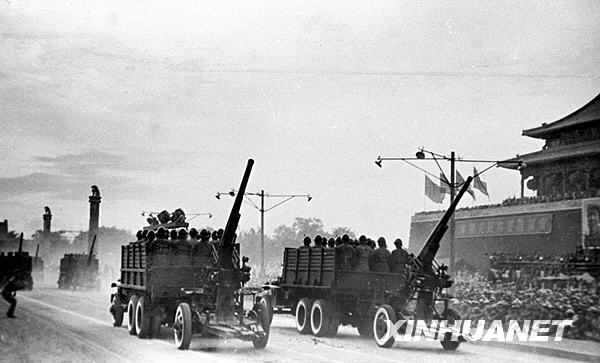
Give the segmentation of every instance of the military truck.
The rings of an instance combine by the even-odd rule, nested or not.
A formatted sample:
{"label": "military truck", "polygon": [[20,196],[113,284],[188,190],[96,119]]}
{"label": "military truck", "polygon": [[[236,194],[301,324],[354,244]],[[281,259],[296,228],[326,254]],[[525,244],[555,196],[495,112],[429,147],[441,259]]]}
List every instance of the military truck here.
{"label": "military truck", "polygon": [[0,281],[6,282],[10,280],[16,290],[33,290],[32,265],[32,258],[27,251],[23,251],[23,234],[21,232],[18,250],[15,252],[0,253]]}
{"label": "military truck", "polygon": [[60,262],[59,277],[57,282],[59,289],[89,289],[98,290],[100,289],[99,266],[99,262],[93,253],[96,240],[96,236],[95,235],[88,254],[65,254],[63,258],[61,258]]}
{"label": "military truck", "polygon": [[[268,341],[270,325],[269,309],[262,300],[254,303],[253,291],[243,288],[250,277],[250,267],[246,266],[247,258],[239,259],[239,244],[235,244],[235,233],[240,217],[239,212],[253,163],[250,158],[230,215],[220,240],[207,250],[196,248],[199,242],[183,240],[168,240],[163,238],[147,241],[137,241],[121,247],[121,276],[119,284],[113,284],[117,291],[111,295],[110,313],[113,317],[113,326],[120,327],[125,319],[129,333],[140,338],[158,337],[163,323],[173,328],[176,348],[183,350],[188,349],[193,335],[211,336],[240,339],[252,342],[255,348],[264,348]],[[187,228],[187,224],[171,223],[146,227],[154,230],[165,229]],[[246,309],[247,300],[251,301],[252,309]]]}
{"label": "military truck", "polygon": [[[269,301],[275,312],[294,314],[297,331],[301,334],[310,334],[332,337],[336,335],[339,325],[350,325],[356,327],[360,335],[374,338],[379,347],[391,347],[394,341],[388,322],[394,323],[398,320],[423,320],[440,319],[447,320],[451,323],[460,319],[458,313],[449,306],[450,295],[443,290],[451,287],[452,283],[444,265],[439,266],[434,259],[450,218],[473,178],[469,178],[464,185],[428,239],[418,256],[412,258],[407,268],[407,273],[365,272],[340,269],[338,250],[334,248],[286,248],[284,252],[282,276],[276,282],[263,286],[264,290],[258,297]],[[450,350],[456,350],[465,336],[453,341],[451,334],[444,333],[440,338],[442,348]]]}

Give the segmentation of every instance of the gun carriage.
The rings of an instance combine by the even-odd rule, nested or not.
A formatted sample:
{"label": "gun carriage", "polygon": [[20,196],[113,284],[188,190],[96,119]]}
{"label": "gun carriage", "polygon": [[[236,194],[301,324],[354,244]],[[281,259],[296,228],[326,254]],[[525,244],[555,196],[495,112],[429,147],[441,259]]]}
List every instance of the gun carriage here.
{"label": "gun carriage", "polygon": [[88,254],[65,254],[63,258],[61,258],[60,262],[59,277],[57,282],[59,289],[93,289],[98,290],[100,289],[99,268],[99,261],[93,254],[96,237],[95,235]]}
{"label": "gun carriage", "polygon": [[[269,308],[264,300],[256,301],[249,310],[245,308],[246,300],[254,299],[254,292],[243,287],[250,277],[250,267],[246,266],[247,258],[239,259],[239,244],[235,243],[235,233],[240,217],[239,210],[254,161],[249,159],[235,202],[226,225],[219,241],[210,247],[209,251],[199,247],[201,242],[190,243],[185,240],[170,241],[162,238],[146,242],[142,241],[134,242],[122,247],[121,279],[119,284],[113,284],[117,289],[111,296],[110,312],[113,316],[113,326],[120,327],[125,319],[129,333],[142,338],[158,337],[163,323],[173,328],[176,347],[182,350],[188,349],[193,336],[213,336],[251,341],[255,348],[264,348],[268,342],[270,323]],[[150,229],[187,227],[187,223],[154,224]]]}
{"label": "gun carriage", "polygon": [[0,281],[12,284],[15,290],[32,290],[33,286],[32,269],[32,258],[27,251],[23,251],[23,235],[21,232],[18,250],[15,252],[8,252],[5,256],[4,252],[0,254]]}
{"label": "gun carriage", "polygon": [[[450,295],[443,290],[450,288],[453,282],[446,272],[446,266],[437,264],[434,258],[440,246],[440,242],[448,226],[450,218],[472,179],[468,178],[466,182],[427,240],[419,254],[412,258],[406,269],[406,273],[364,272],[340,269],[338,250],[334,248],[286,248],[284,252],[282,276],[277,281],[265,286],[259,296],[270,304],[276,312],[294,314],[299,334],[313,334],[317,336],[335,336],[340,324],[355,326],[361,336],[373,337],[379,346],[387,348],[393,345],[394,339],[387,321],[394,323],[398,320],[423,320],[442,319],[451,324],[456,320],[460,320],[458,313],[449,306]],[[464,337],[460,336],[459,340],[453,341],[450,333],[445,333],[440,338],[443,349],[456,350]]]}

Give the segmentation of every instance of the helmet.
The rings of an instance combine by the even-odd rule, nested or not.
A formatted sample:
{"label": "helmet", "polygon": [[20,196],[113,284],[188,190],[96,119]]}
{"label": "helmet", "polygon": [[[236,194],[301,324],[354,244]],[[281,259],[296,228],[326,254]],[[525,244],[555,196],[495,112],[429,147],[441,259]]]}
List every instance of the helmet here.
{"label": "helmet", "polygon": [[202,229],[199,234],[201,239],[209,239],[211,235],[209,231],[206,229]]}
{"label": "helmet", "polygon": [[384,237],[379,237],[377,241],[378,245],[380,246],[384,246],[386,245],[386,241]]}
{"label": "helmet", "polygon": [[348,243],[350,240],[349,236],[346,234],[344,234],[341,239],[343,243]]}
{"label": "helmet", "polygon": [[397,238],[394,242],[395,246],[400,247],[402,247],[402,240],[399,238]]}

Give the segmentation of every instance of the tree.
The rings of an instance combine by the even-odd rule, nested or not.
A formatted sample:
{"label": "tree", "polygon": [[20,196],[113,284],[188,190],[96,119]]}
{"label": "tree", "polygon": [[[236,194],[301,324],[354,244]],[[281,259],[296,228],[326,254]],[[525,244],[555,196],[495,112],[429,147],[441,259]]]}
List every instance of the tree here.
{"label": "tree", "polygon": [[333,229],[331,233],[334,238],[339,236],[340,237],[346,234],[352,239],[356,239],[356,235],[354,231],[347,227],[337,227]]}

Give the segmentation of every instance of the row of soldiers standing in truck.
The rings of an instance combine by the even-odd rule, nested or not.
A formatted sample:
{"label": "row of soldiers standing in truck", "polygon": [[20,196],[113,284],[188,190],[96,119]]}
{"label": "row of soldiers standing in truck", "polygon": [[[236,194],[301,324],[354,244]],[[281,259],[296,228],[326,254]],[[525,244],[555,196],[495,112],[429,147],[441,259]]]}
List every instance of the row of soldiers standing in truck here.
{"label": "row of soldiers standing in truck", "polygon": [[373,248],[374,242],[363,235],[356,241],[351,241],[349,235],[345,234],[336,240],[332,238],[328,239],[324,238],[319,235],[315,236],[313,247],[309,236],[305,236],[301,249],[312,248],[336,248],[338,252],[338,268],[342,270],[385,272],[398,273],[406,276],[408,263],[410,262],[411,255],[404,249],[400,238],[396,239],[394,243],[396,249],[391,252],[387,249],[387,244],[384,237],[380,237],[377,241],[378,248]]}

